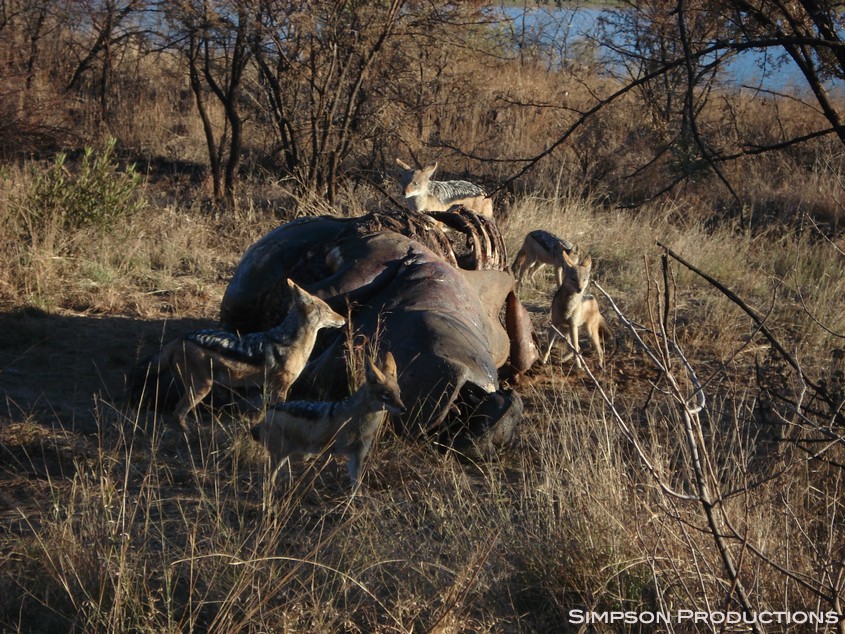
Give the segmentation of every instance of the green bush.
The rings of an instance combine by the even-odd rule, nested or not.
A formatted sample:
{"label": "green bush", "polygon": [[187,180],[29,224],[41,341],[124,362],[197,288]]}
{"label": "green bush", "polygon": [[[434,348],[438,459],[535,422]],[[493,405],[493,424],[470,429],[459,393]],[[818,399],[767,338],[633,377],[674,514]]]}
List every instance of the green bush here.
{"label": "green bush", "polygon": [[39,233],[50,226],[70,230],[88,227],[105,228],[141,209],[145,201],[137,194],[141,179],[133,163],[121,172],[115,159],[115,139],[110,139],[102,151],[98,153],[91,148],[85,148],[77,173],[72,173],[66,166],[67,155],[62,153],[57,155],[53,164],[47,169],[36,173],[20,207],[30,220],[25,223],[32,233]]}

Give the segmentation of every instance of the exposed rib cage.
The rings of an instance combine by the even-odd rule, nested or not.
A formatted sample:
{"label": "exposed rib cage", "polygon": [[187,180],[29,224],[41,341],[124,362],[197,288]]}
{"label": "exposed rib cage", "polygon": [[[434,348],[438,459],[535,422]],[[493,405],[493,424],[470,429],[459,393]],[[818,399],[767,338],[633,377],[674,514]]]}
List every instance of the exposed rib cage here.
{"label": "exposed rib cage", "polygon": [[[459,206],[447,211],[420,214],[404,212],[376,213],[347,221],[355,224],[355,232],[360,235],[386,230],[395,231],[419,241],[456,267],[472,270],[507,270],[507,253],[504,240],[494,220],[475,213],[463,206]],[[460,234],[448,235],[429,220],[427,215]],[[463,245],[460,238],[464,238]]]}
{"label": "exposed rib cage", "polygon": [[[460,259],[461,268],[473,270],[507,270],[507,253],[503,238],[494,221],[487,217],[476,214],[464,207],[458,207],[446,212],[427,212],[430,216],[464,235],[469,252],[461,254]],[[458,254],[454,250],[457,245],[450,243],[453,248],[454,257],[458,258]]]}

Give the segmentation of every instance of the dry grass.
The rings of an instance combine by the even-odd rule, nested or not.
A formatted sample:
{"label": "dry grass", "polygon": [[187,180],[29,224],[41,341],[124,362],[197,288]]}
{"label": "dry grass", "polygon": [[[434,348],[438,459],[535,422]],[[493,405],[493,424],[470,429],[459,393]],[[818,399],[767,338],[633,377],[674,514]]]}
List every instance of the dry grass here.
{"label": "dry grass", "polygon": [[[606,373],[598,378],[612,405],[570,367],[543,367],[521,390],[527,406],[519,445],[496,461],[477,465],[387,434],[373,452],[361,497],[349,503],[343,467],[331,462],[295,472],[296,487],[271,492],[266,488],[264,458],[251,442],[245,422],[220,410],[206,415],[199,441],[189,446],[165,419],[126,407],[107,374],[127,371],[139,349],[131,342],[93,377],[75,388],[68,414],[45,415],[42,401],[8,401],[2,429],[4,516],[3,628],[27,631],[183,631],[541,631],[562,626],[571,608],[649,610],[701,607],[722,597],[724,573],[711,539],[691,528],[703,522],[699,506],[664,496],[612,412],[628,423],[660,478],[683,491],[693,481],[677,407],[648,386],[655,376],[603,302],[617,336]],[[726,229],[707,230],[672,206],[656,206],[634,214],[608,211],[574,196],[520,198],[509,211],[506,238],[512,254],[527,231],[541,226],[574,240],[597,260],[596,276],[627,315],[647,325],[659,278],[659,239],[763,309],[772,296],[772,279],[782,279],[792,301],[778,302],[770,318],[774,330],[785,333],[814,372],[826,363],[811,356],[836,342],[818,327],[796,330],[794,323],[805,320],[797,292],[822,323],[841,329],[841,255],[808,231],[794,238],[737,235]],[[167,206],[150,208],[118,230],[78,236],[74,258],[44,259],[39,270],[24,265],[7,271],[7,305],[46,307],[45,331],[31,330],[2,360],[6,390],[31,371],[27,361],[67,311],[154,319],[166,313],[176,329],[186,317],[213,318],[228,275],[246,245],[273,224],[261,215],[249,225]],[[789,566],[812,577],[819,547],[831,557],[842,542],[835,521],[842,495],[834,472],[804,463],[794,450],[771,452],[770,431],[759,422],[747,351],[721,368],[752,331],[747,319],[697,277],[675,267],[675,337],[701,373],[716,372],[708,388],[707,449],[725,491],[786,467],[786,475],[729,500],[725,511],[758,547],[775,554],[789,544]],[[759,609],[813,609],[812,596],[788,583],[770,567],[757,561],[744,565],[743,576]],[[551,290],[550,271],[525,286],[524,298],[542,334]],[[63,431],[77,407],[90,411],[89,434]],[[99,338],[133,337],[131,324],[117,334],[94,324],[87,346]],[[145,338],[161,338],[164,327],[151,322]],[[65,355],[85,353],[70,341],[59,345]]]}
{"label": "dry grass", "polygon": [[[28,234],[25,222],[38,211],[23,205],[36,173],[27,165],[4,167],[0,189],[0,248],[7,256],[0,278],[0,555],[0,629],[7,631],[204,631],[485,632],[578,631],[567,622],[568,610],[736,609],[735,592],[700,503],[665,492],[695,493],[696,477],[683,407],[672,396],[670,375],[687,397],[695,390],[678,354],[662,374],[597,293],[614,333],[606,370],[593,381],[569,364],[537,367],[518,389],[526,403],[519,444],[492,461],[478,464],[386,433],[372,453],[361,496],[350,503],[344,469],[333,462],[298,467],[291,489],[268,490],[264,457],[250,439],[247,421],[223,406],[203,411],[200,439],[188,445],[162,413],[130,407],[123,397],[125,373],[166,339],[215,322],[227,280],[246,247],[278,223],[306,214],[356,215],[390,205],[375,184],[394,194],[392,159],[413,152],[422,162],[440,160],[444,177],[469,175],[498,184],[523,164],[476,160],[449,148],[505,159],[539,153],[595,101],[618,88],[612,81],[475,56],[469,49],[455,66],[446,51],[432,53],[442,94],[412,114],[390,100],[379,113],[384,145],[360,149],[362,181],[343,183],[335,207],[263,172],[260,159],[272,135],[258,118],[247,123],[247,164],[236,209],[222,213],[209,204],[204,172],[205,150],[184,77],[174,60],[129,59],[154,90],[128,84],[107,130],[91,101],[58,109],[57,87],[39,81],[29,113],[87,143],[117,134],[126,153],[152,167],[137,191],[147,206],[114,225],[65,230],[58,221]],[[496,200],[510,254],[530,229],[544,228],[579,244],[595,260],[594,277],[655,350],[664,284],[658,240],[733,290],[759,312],[811,379],[824,380],[833,394],[844,394],[841,339],[845,331],[845,260],[837,233],[820,234],[813,220],[834,228],[842,221],[842,150],[825,140],[772,158],[745,159],[724,168],[749,205],[742,210],[713,176],[700,174],[659,201],[625,210],[615,204],[647,197],[679,166],[665,159],[629,178],[672,138],[670,131],[642,118],[643,106],[633,93],[579,129],[572,140]],[[831,588],[831,598],[842,601],[842,425],[830,410],[816,411],[839,441],[800,444],[793,441],[818,433],[777,398],[810,398],[742,311],[697,275],[671,262],[669,333],[705,385],[698,439],[717,501],[740,583],[758,610],[829,610],[809,586]],[[743,95],[726,95],[702,112],[702,126],[718,126],[725,149],[747,140],[773,142],[773,130],[798,131],[817,116],[790,102],[762,104]],[[520,291],[543,343],[552,288],[548,269]],[[49,136],[31,151],[67,144],[66,136]],[[740,230],[734,222],[739,211],[754,219],[753,230]]]}

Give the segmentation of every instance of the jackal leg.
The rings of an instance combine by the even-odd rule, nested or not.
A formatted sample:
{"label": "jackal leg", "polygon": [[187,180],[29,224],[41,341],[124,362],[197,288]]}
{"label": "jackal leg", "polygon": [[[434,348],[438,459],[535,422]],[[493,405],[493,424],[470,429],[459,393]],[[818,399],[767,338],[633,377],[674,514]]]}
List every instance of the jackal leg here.
{"label": "jackal leg", "polygon": [[576,359],[577,368],[583,368],[579,354],[578,326],[576,321],[573,319],[569,325],[569,330],[566,334],[565,340],[571,345],[570,351],[566,354],[562,360],[562,362],[566,362],[574,356]]}
{"label": "jackal leg", "polygon": [[548,329],[548,346],[545,354],[542,361],[544,365],[548,362],[555,340],[558,335],[557,330],[553,324]]}
{"label": "jackal leg", "polygon": [[271,452],[269,479],[272,484],[275,484],[279,478],[282,471],[287,467],[287,476],[283,479],[288,482],[291,478],[291,469],[290,454],[278,455]]}
{"label": "jackal leg", "polygon": [[533,283],[536,275],[540,268],[542,268],[543,264],[537,260],[536,260],[527,265],[526,272],[531,282]]}
{"label": "jackal leg", "polygon": [[515,279],[515,289],[518,290],[521,284],[525,271],[526,259],[526,255],[523,249],[520,249],[515,258],[512,272]]}
{"label": "jackal leg", "polygon": [[355,495],[358,491],[361,485],[361,466],[363,461],[363,457],[360,452],[354,452],[349,455],[347,466],[349,476],[352,487],[352,495]]}
{"label": "jackal leg", "polygon": [[188,429],[186,417],[210,392],[213,386],[213,373],[212,360],[199,349],[187,343],[183,343],[169,355],[168,361],[172,372],[182,385],[184,393],[175,408],[174,414],[181,428],[187,433]]}
{"label": "jackal leg", "polygon": [[603,346],[600,335],[599,320],[597,319],[592,319],[587,324],[587,330],[590,338],[597,353],[599,368],[603,369],[604,359],[604,353]]}
{"label": "jackal leg", "polygon": [[185,432],[189,431],[187,424],[187,416],[211,391],[213,387],[213,381],[210,375],[200,377],[195,375],[191,376],[189,380],[183,382],[185,393],[177,404],[175,410],[175,415],[180,425]]}
{"label": "jackal leg", "polygon": [[355,495],[360,488],[362,481],[362,468],[365,460],[370,450],[371,442],[363,441],[360,448],[350,453],[348,459],[347,468],[352,487],[352,494]]}
{"label": "jackal leg", "polygon": [[266,397],[268,405],[271,405],[285,402],[291,385],[291,382],[285,373],[277,373],[268,374],[266,382]]}

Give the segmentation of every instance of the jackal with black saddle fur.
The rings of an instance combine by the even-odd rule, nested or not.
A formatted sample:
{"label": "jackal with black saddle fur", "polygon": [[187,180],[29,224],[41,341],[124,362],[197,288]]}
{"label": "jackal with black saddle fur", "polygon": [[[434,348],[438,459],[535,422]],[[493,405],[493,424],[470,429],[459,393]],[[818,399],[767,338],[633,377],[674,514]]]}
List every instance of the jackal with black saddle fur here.
{"label": "jackal with black saddle fur", "polygon": [[327,327],[342,327],[347,321],[323,301],[288,280],[293,303],[282,323],[268,331],[244,334],[214,330],[202,330],[191,333],[166,345],[158,359],[158,373],[168,367],[184,388],[184,393],[175,408],[175,415],[183,430],[188,431],[186,417],[211,391],[215,384],[227,387],[266,387],[267,400],[272,403],[285,400],[292,383],[299,377],[313,350],[319,329]]}
{"label": "jackal with black saddle fur", "polygon": [[405,406],[401,400],[394,357],[388,351],[380,369],[370,359],[366,359],[366,380],[354,394],[343,400],[335,402],[311,401],[293,401],[274,406],[268,410],[264,421],[252,428],[252,436],[270,452],[272,478],[287,463],[291,455],[311,455],[326,451],[348,457],[348,471],[354,494],[361,485],[361,467],[388,412],[399,415],[405,413]]}

